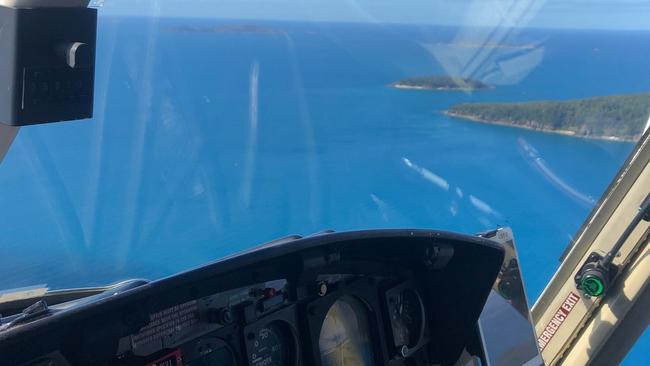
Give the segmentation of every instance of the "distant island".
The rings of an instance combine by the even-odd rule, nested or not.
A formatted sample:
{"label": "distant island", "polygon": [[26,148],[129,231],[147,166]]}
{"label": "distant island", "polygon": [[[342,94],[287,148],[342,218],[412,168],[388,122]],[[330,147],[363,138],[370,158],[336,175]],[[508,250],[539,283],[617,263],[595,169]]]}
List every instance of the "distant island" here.
{"label": "distant island", "polygon": [[430,90],[449,91],[459,90],[462,91],[485,89],[491,88],[490,86],[480,81],[467,78],[448,76],[421,76],[400,80],[392,83],[391,86],[395,88],[402,89]]}
{"label": "distant island", "polygon": [[498,124],[582,137],[614,140],[631,141],[638,140],[642,134],[650,115],[650,93],[638,94],[595,97],[591,98],[560,101],[538,101],[518,103],[470,103],[454,105],[444,114],[455,117],[480,122]]}
{"label": "distant island", "polygon": [[185,25],[170,27],[165,30],[170,32],[187,33],[255,33],[278,34],[285,34],[284,30],[276,28],[254,25],[256,24],[234,24],[232,25],[206,26],[193,26]]}
{"label": "distant island", "polygon": [[517,50],[534,49],[538,47],[534,44],[512,44],[490,43],[483,43],[462,42],[458,43],[438,43],[437,46],[442,46],[462,48],[490,49],[500,49]]}

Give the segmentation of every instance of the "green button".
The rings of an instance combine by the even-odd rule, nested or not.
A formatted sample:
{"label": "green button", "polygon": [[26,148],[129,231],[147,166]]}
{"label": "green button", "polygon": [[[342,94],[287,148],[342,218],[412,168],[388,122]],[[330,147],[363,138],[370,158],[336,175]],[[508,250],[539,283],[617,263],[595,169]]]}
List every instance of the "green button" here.
{"label": "green button", "polygon": [[582,288],[585,293],[590,296],[596,297],[602,295],[604,291],[604,284],[601,278],[591,275],[587,275],[582,281]]}

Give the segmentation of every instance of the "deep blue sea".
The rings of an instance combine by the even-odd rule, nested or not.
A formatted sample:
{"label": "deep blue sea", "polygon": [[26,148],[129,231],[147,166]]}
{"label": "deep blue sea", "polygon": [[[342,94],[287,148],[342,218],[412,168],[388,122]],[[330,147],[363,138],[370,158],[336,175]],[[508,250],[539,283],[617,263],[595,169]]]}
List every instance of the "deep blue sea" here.
{"label": "deep blue sea", "polygon": [[[132,277],[159,278],[287,234],[310,234],[324,229],[347,230],[391,227],[432,228],[472,233],[508,225],[515,231],[530,302],[539,295],[559,264],[558,258],[630,152],[632,143],[583,139],[452,119],[440,113],[452,104],[462,102],[562,99],[650,91],[650,33],[553,30],[510,30],[502,34],[493,30],[445,27],[366,24],[223,22],[189,19],[100,18],[94,120],[23,128],[0,169],[1,244],[0,289],[46,283],[52,288],[98,285]],[[430,92],[391,89],[388,84],[400,78],[435,74],[461,74],[494,83],[495,89],[472,92]],[[638,349],[650,346],[647,334],[627,363],[650,364],[650,358]],[[474,45],[487,39],[507,46],[479,49]]]}

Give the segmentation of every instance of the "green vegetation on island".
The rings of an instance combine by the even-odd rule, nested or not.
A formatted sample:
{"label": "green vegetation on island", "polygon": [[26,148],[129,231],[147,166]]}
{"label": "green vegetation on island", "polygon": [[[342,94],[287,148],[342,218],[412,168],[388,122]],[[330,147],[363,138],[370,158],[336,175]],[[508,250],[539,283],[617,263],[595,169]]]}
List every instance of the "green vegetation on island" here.
{"label": "green vegetation on island", "polygon": [[465,91],[491,88],[490,86],[480,81],[467,78],[448,76],[423,76],[410,78],[397,81],[390,85],[396,88],[405,89],[432,90],[439,90],[443,91],[452,90],[460,90]]}
{"label": "green vegetation on island", "polygon": [[471,103],[454,105],[445,113],[451,116],[481,122],[506,125],[582,137],[632,141],[637,139],[641,136],[650,116],[650,93],[628,95],[608,96],[562,101],[540,101],[517,103]]}

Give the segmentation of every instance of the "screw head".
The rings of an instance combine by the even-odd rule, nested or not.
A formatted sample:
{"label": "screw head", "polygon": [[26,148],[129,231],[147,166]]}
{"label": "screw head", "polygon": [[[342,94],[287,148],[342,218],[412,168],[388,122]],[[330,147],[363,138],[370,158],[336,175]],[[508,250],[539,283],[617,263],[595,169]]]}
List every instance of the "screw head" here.
{"label": "screw head", "polygon": [[323,281],[318,284],[318,295],[321,296],[321,297],[326,295],[328,290],[328,287],[327,283]]}
{"label": "screw head", "polygon": [[409,346],[403,345],[400,350],[400,352],[402,356],[402,357],[406,357],[407,356],[409,351],[408,347]]}

